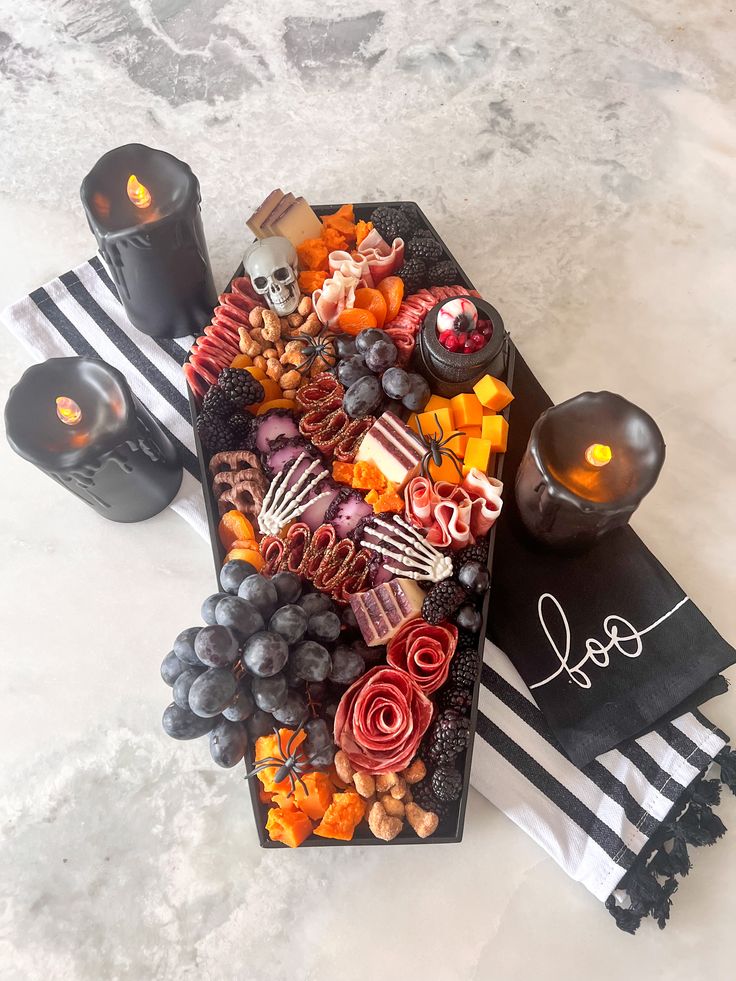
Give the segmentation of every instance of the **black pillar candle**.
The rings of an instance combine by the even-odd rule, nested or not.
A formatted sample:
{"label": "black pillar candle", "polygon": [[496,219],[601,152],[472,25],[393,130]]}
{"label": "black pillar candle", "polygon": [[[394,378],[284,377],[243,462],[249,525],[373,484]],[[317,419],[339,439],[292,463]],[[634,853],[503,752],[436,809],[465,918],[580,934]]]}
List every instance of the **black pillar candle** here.
{"label": "black pillar candle", "polygon": [[71,357],[52,359],[29,368],[11,390],[5,409],[6,435],[13,450],[53,478],[108,519],[121,522],[135,522],[151,517],[165,508],[175,496],[181,483],[182,471],[174,445],[156,420],[131,392],[121,372],[102,361],[90,358]]}
{"label": "black pillar candle", "polygon": [[627,523],[643,498],[654,486],[664,461],[665,445],[660,429],[648,414],[620,396],[607,392],[587,392],[551,408],[543,413],[532,428],[527,449],[517,472],[516,497],[520,514],[526,528],[538,540],[552,547],[588,547],[609,530]]}
{"label": "black pillar candle", "polygon": [[100,253],[116,286],[127,315],[132,324],[144,333],[157,337],[178,337],[199,332],[208,321],[217,299],[201,219],[199,182],[189,166],[168,153],[137,144],[129,144],[109,151],[98,161],[82,183],[80,193],[90,227],[96,238]]}

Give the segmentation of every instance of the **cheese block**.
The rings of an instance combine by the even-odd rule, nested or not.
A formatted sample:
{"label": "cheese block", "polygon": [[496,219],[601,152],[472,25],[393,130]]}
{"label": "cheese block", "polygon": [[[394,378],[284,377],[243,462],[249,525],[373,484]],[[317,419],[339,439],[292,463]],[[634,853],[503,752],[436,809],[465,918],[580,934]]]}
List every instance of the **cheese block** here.
{"label": "cheese block", "polygon": [[438,395],[432,394],[422,411],[425,412],[433,411],[442,408],[450,408],[450,399]]}
{"label": "cheese block", "polygon": [[446,438],[454,429],[452,409],[449,407],[442,407],[429,411],[424,411],[417,415],[417,432],[419,432],[419,425],[421,425],[421,430],[427,438],[431,436]]}
{"label": "cheese block", "polygon": [[482,405],[495,411],[499,411],[506,407],[513,399],[513,394],[504,382],[490,375],[484,375],[473,387],[475,394]]}
{"label": "cheese block", "polygon": [[490,444],[492,452],[498,452],[502,453],[506,451],[508,434],[508,424],[505,418],[500,415],[484,417],[483,431],[482,429],[483,436]]}
{"label": "cheese block", "polygon": [[320,237],[323,229],[321,221],[303,197],[297,197],[277,219],[269,225],[274,235],[282,236],[286,238],[296,247],[307,239]]}
{"label": "cheese block", "polygon": [[396,485],[397,490],[403,488],[404,484],[417,473],[425,450],[418,436],[391,412],[387,411],[371,426],[360,444],[355,461],[368,461],[373,462],[387,480]]}
{"label": "cheese block", "polygon": [[457,456],[463,459],[465,453],[467,442],[470,437],[482,437],[481,428],[477,426],[464,426],[462,429],[454,433],[450,441],[445,444],[446,448],[455,452]]}
{"label": "cheese block", "polygon": [[425,594],[421,587],[413,580],[397,577],[370,590],[350,595],[350,604],[366,644],[371,647],[386,644],[406,622],[420,615]]}
{"label": "cheese block", "polygon": [[280,202],[284,195],[280,188],[275,188],[267,197],[251,216],[247,221],[247,225],[257,238],[263,238],[266,234],[263,230],[263,223],[269,216]]}
{"label": "cheese block", "polygon": [[295,201],[295,197],[291,192],[286,192],[271,212],[261,224],[264,233],[269,236],[277,234],[272,230],[275,223],[288,209]]}
{"label": "cheese block", "polygon": [[471,393],[462,393],[452,398],[451,403],[452,410],[455,426],[459,429],[464,429],[469,426],[480,426],[482,421],[483,407],[477,397],[477,396]]}
{"label": "cheese block", "polygon": [[463,465],[463,471],[465,475],[473,468],[479,469],[482,473],[486,473],[490,459],[491,451],[491,445],[490,441],[482,438],[470,437],[467,442]]}

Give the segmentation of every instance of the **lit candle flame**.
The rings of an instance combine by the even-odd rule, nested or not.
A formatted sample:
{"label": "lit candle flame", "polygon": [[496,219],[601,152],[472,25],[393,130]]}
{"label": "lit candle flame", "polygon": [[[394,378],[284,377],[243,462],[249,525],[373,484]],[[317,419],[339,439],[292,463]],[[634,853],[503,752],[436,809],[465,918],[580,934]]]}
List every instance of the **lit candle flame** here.
{"label": "lit candle flame", "polygon": [[68,426],[74,426],[78,424],[82,417],[82,411],[76,402],[70,398],[66,397],[56,397],[56,412],[57,416],[61,422]]}
{"label": "lit candle flame", "polygon": [[606,466],[612,460],[612,451],[610,446],[598,443],[593,443],[585,450],[585,460],[591,465],[598,468]]}
{"label": "lit candle flame", "polygon": [[128,180],[127,187],[127,193],[130,200],[137,208],[143,209],[149,207],[152,199],[151,194],[147,187],[140,183],[135,175],[131,174]]}

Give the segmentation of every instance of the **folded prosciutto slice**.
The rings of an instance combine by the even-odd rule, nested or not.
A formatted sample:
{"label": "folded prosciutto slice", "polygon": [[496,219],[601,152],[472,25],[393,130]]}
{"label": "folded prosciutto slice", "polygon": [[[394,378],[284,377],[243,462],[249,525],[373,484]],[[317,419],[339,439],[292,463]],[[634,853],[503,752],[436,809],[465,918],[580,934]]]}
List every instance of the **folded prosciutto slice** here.
{"label": "folded prosciutto slice", "polygon": [[363,240],[358,247],[358,252],[366,258],[373,281],[376,285],[385,278],[395,273],[402,266],[404,259],[404,241],[400,238],[396,238],[391,246],[382,237],[375,227]]}

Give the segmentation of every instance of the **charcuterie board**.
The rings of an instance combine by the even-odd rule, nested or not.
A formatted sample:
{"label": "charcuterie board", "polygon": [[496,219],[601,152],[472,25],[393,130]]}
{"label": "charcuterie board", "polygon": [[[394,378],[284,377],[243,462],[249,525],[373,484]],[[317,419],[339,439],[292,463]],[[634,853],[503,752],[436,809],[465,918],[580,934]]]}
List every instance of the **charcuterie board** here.
{"label": "charcuterie board", "polygon": [[[395,275],[383,276],[384,289],[358,287],[356,301],[339,311],[340,294],[329,289],[340,273],[303,275],[305,249],[299,249],[299,284],[318,285],[300,311],[281,318],[284,362],[290,342],[319,310],[318,343],[332,345],[329,350],[310,341],[298,348],[303,372],[294,396],[277,392],[270,374],[259,380],[267,394],[262,407],[252,406],[248,450],[214,453],[207,395],[223,362],[211,362],[205,334],[190,355],[189,396],[218,586],[228,592],[221,571],[255,561],[259,574],[229,590],[248,602],[261,600],[254,584],[266,578],[290,588],[289,576],[302,579],[301,597],[269,614],[268,633],[295,604],[316,612],[305,639],[287,623],[288,662],[279,674],[289,679],[289,699],[298,706],[302,697],[311,721],[324,719],[340,748],[324,779],[312,776],[312,795],[304,806],[299,764],[293,768],[293,794],[283,791],[287,777],[264,764],[262,746],[269,746],[268,760],[287,761],[286,748],[276,736],[252,731],[245,753],[245,769],[262,771],[248,781],[259,838],[264,847],[458,842],[462,838],[477,712],[478,693],[505,442],[485,457],[486,445],[509,426],[515,350],[497,311],[478,294],[417,205],[407,202],[361,204],[350,207],[351,222],[366,235],[371,216],[409,214],[414,233],[412,254],[433,257],[455,271],[453,283],[419,288],[392,306]],[[240,337],[239,350],[249,349],[254,322],[257,343],[275,320],[258,306],[257,277],[248,278],[242,265],[222,296],[211,326],[218,336]],[[404,705],[404,682],[412,689],[406,700],[408,720],[392,705],[389,726],[414,726],[416,738],[391,749],[394,772],[368,736],[359,747],[358,731],[371,725],[371,685],[398,685],[397,704]],[[239,684],[248,684],[261,699],[271,697],[275,683],[261,678],[255,642],[246,639],[238,653],[246,669],[234,669]],[[452,800],[437,803],[428,772],[414,785],[411,773],[423,772],[430,750],[439,768],[451,764],[459,787]],[[329,777],[333,803],[357,800],[364,813],[344,836],[340,822],[321,815],[318,800]],[[311,680],[308,644],[329,648],[332,668],[325,682]],[[225,529],[234,510],[249,516],[244,524],[258,529],[251,541],[237,541]],[[341,232],[346,206],[316,206],[313,211],[326,226]],[[404,376],[429,382],[429,413],[410,387],[403,402]],[[382,362],[383,348],[361,350],[360,334],[369,339],[383,329],[389,337],[388,363]],[[468,301],[487,334],[457,332]],[[266,480],[249,472],[234,482],[230,466],[239,451],[238,468],[260,462]],[[315,596],[329,597],[328,620],[339,622],[339,638],[330,635]],[[475,386],[457,377],[466,352],[477,368]],[[279,707],[273,713],[284,739],[299,728]],[[351,648],[364,658],[363,673],[354,679],[348,668]],[[484,570],[480,590],[468,575],[479,557]],[[440,322],[448,303],[454,318],[443,341]],[[452,748],[453,720],[460,715],[462,740]],[[254,355],[228,355],[227,364],[245,365]],[[422,326],[430,318],[433,344],[423,343]],[[316,489],[299,504],[297,491],[313,483]],[[442,442],[462,449],[458,455],[441,453]],[[485,471],[471,465],[470,449],[486,465]],[[471,346],[484,336],[485,360]],[[478,410],[479,397],[501,408]],[[459,516],[473,515],[475,535]],[[372,404],[376,376],[384,388]],[[392,788],[399,817],[390,818]],[[445,697],[452,685],[458,709]],[[405,255],[395,272],[409,271]],[[463,573],[460,553],[472,559]],[[452,421],[459,416],[465,426],[471,437]],[[452,607],[453,589],[464,598]],[[368,363],[372,372],[350,374]],[[241,723],[247,728],[262,710]],[[434,420],[439,430],[424,433]],[[449,726],[438,734],[438,719]],[[483,370],[492,360],[493,376]],[[461,674],[465,690],[456,690]]]}

